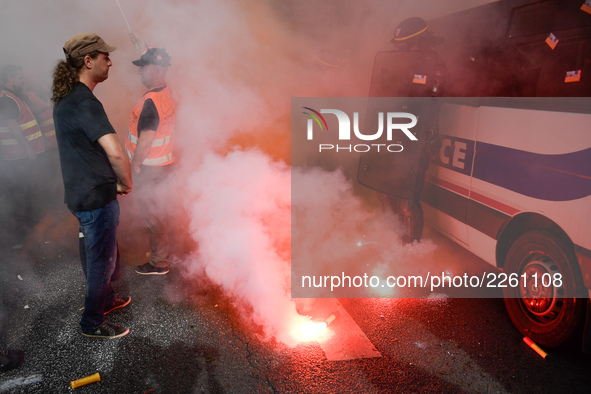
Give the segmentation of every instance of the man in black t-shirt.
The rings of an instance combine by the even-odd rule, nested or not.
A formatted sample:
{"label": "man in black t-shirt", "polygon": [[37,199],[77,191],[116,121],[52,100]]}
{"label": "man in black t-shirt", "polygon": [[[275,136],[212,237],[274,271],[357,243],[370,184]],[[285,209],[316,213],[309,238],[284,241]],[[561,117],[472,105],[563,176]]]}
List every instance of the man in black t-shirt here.
{"label": "man in black t-shirt", "polygon": [[131,168],[115,131],[109,121],[101,103],[92,93],[96,85],[108,78],[108,71],[112,64],[108,54],[117,48],[105,43],[97,34],[81,33],[70,38],[64,45],[66,60],[59,63],[55,69],[53,89],[54,118],[65,191],[65,201],[68,208],[79,220],[80,234],[84,241],[81,252],[83,268],[87,279],[87,290],[84,309],[80,323],[83,335],[90,337],[107,338],[118,338],[127,334],[130,329],[105,322],[105,314],[113,310],[127,305],[132,298],[115,296],[111,283],[120,262],[117,247],[117,227],[119,223],[119,206],[116,194],[126,195],[132,190]]}

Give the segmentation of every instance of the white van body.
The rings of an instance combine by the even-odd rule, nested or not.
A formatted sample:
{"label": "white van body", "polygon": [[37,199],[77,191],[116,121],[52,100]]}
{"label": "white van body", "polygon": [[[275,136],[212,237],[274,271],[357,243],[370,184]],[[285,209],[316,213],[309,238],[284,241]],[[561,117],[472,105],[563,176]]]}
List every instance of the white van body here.
{"label": "white van body", "polygon": [[[472,203],[488,207],[501,213],[503,227],[520,214],[530,213],[542,216],[552,221],[567,235],[575,246],[591,251],[591,193],[581,185],[591,184],[591,113],[576,113],[500,107],[445,104],[441,108],[439,127],[442,146],[438,155],[431,161],[425,181],[435,187],[442,188]],[[470,217],[462,221],[425,203],[426,218],[440,230],[492,265],[503,266],[497,259],[497,239],[502,236],[503,228],[492,225],[499,234],[485,233],[481,228],[487,224],[470,225]],[[491,164],[490,154],[478,152],[480,147],[497,148],[508,156],[496,158]],[[491,173],[496,163],[505,161],[504,168],[498,168],[496,179],[503,178],[497,183]],[[479,167],[492,167],[485,176],[478,176]],[[539,179],[524,179],[519,177],[527,174],[540,176]],[[555,165],[563,164],[565,168],[544,166],[544,160]],[[554,175],[553,179],[543,179],[544,175]],[[577,161],[569,167],[569,161]],[[549,99],[539,99],[544,103]]]}
{"label": "white van body", "polygon": [[[441,148],[430,159],[423,185],[421,203],[425,221],[490,264],[520,278],[535,275],[553,278],[560,277],[563,281],[540,283],[523,282],[504,288],[505,303],[512,321],[521,332],[544,346],[558,346],[570,340],[587,318],[585,335],[591,351],[591,314],[587,310],[591,286],[591,7],[584,8],[580,0],[502,0],[429,21],[429,31],[440,37],[443,44],[423,49],[424,56],[438,60],[436,70],[423,69],[422,64],[408,60],[422,55],[401,48],[376,54],[370,89],[370,97],[436,97],[442,101],[437,110],[437,131]],[[408,67],[430,80],[438,78],[438,88],[419,92],[401,88],[405,61]],[[361,170],[366,167],[360,165],[360,182],[380,193],[396,196],[392,191],[378,186],[391,176],[385,171],[371,179]]]}
{"label": "white van body", "polygon": [[[505,289],[509,312],[519,329],[548,346],[558,345],[566,341],[581,323],[585,313],[583,300],[570,300],[565,298],[589,297],[591,270],[591,101],[587,98],[546,98],[510,99],[488,98],[484,99],[451,99],[442,105],[439,115],[440,152],[432,158],[425,179],[425,185],[422,199],[425,219],[441,232],[492,265],[514,273],[516,262],[508,268],[509,251],[524,235],[542,231],[547,238],[557,241],[566,257],[565,267],[555,267],[551,252],[546,251],[543,243],[530,252],[533,258],[523,266],[535,267],[540,275],[561,275],[565,289],[545,288],[546,294],[537,294],[549,307],[534,306],[517,299],[524,294],[534,297],[519,285]],[[528,268],[515,273],[521,278]],[[567,308],[570,302],[579,303],[577,307]]]}

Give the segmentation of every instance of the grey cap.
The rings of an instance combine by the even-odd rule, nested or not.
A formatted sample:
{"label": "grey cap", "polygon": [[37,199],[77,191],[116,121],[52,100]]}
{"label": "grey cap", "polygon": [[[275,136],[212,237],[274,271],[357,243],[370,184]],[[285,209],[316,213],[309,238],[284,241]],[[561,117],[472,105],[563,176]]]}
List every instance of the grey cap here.
{"label": "grey cap", "polygon": [[164,48],[149,48],[141,57],[141,58],[131,62],[137,66],[144,66],[150,64],[167,67],[170,66],[170,57]]}

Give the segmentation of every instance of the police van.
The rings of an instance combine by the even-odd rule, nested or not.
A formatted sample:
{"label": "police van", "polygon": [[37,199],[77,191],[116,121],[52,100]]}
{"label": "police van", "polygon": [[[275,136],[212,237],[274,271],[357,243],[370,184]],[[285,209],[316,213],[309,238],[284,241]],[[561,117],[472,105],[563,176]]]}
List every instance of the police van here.
{"label": "police van", "polygon": [[[411,188],[420,192],[421,213],[425,220],[449,238],[507,274],[504,294],[506,307],[514,324],[523,334],[548,347],[560,346],[580,333],[588,313],[587,306],[591,290],[591,96],[591,3],[583,0],[539,1],[497,1],[429,22],[429,30],[443,39],[443,44],[427,48],[395,50],[377,53],[369,96],[446,96],[434,101],[435,120],[422,135],[425,144],[417,154],[428,152],[429,165],[425,171],[413,171],[419,178]],[[361,157],[358,178],[359,182],[385,195],[404,196],[384,178],[392,179],[382,163],[375,165],[377,158]],[[405,80],[423,90],[416,94],[407,89],[400,94],[401,77],[414,68]]]}

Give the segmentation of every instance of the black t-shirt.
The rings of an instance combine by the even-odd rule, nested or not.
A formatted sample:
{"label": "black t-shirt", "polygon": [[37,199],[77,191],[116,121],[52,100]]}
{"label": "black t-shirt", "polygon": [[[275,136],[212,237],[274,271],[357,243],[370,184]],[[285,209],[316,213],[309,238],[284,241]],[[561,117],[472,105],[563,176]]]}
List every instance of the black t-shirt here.
{"label": "black t-shirt", "polygon": [[[152,99],[150,98],[145,100],[138,122],[137,133],[138,131],[138,138],[140,137],[141,131],[146,129],[153,130],[157,130],[159,126],[160,118],[158,111]],[[148,91],[147,93],[152,92],[157,92],[161,91],[167,87],[165,86]]]}
{"label": "black t-shirt", "polygon": [[142,111],[138,120],[138,139],[141,134],[141,131],[146,129],[153,130],[157,130],[159,125],[160,118],[157,110],[153,101],[150,97],[149,99],[145,100],[144,105]]}
{"label": "black t-shirt", "polygon": [[97,140],[104,135],[115,132],[109,121],[102,105],[89,88],[84,83],[79,83],[70,93],[54,106],[54,120],[65,189],[65,202],[71,211],[82,211],[100,208],[116,198],[116,189],[117,177],[104,150]]}

